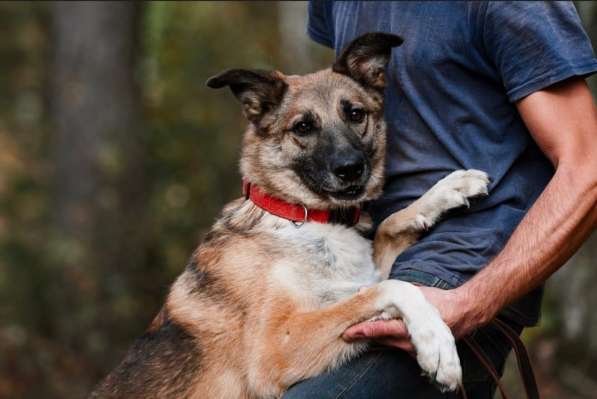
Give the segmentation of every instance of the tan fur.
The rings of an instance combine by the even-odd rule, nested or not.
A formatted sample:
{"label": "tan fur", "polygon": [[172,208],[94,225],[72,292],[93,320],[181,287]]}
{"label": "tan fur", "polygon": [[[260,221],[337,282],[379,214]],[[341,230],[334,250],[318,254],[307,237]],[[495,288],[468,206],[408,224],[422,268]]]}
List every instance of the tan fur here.
{"label": "tan fur", "polygon": [[[358,352],[362,347],[347,344],[341,338],[343,331],[353,324],[376,316],[381,310],[374,305],[378,289],[373,286],[343,301],[324,308],[306,298],[292,298],[285,289],[271,285],[272,265],[294,259],[300,260],[290,247],[287,251],[279,251],[285,245],[261,233],[248,238],[230,237],[223,242],[221,237],[201,245],[197,255],[197,263],[210,272],[216,274],[227,294],[237,302],[224,304],[207,295],[189,293],[191,275],[185,272],[173,286],[167,302],[168,313],[172,319],[197,335],[202,344],[210,349],[202,361],[209,373],[200,376],[191,392],[197,397],[231,398],[236,397],[278,397],[291,383],[319,374],[344,357]],[[230,385],[216,382],[231,379],[237,382],[238,396],[230,396]],[[232,217],[235,223],[245,219],[244,215],[255,210],[251,208]],[[278,246],[277,252],[267,250]]]}
{"label": "tan fur", "polygon": [[416,203],[406,208],[391,215],[382,222],[377,230],[373,244],[373,258],[375,263],[380,269],[381,275],[385,277],[389,276],[390,269],[394,261],[401,253],[418,239],[421,233],[421,229],[415,227],[416,217],[418,213],[417,204]]}

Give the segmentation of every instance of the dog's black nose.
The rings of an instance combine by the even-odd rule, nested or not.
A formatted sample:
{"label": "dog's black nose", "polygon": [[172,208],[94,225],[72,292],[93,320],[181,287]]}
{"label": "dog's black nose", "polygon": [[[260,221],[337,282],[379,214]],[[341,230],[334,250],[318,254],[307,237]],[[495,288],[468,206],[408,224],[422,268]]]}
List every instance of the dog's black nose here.
{"label": "dog's black nose", "polygon": [[352,182],[358,180],[362,175],[364,171],[365,167],[365,162],[361,155],[349,158],[345,158],[336,162],[332,170],[335,176],[344,182]]}

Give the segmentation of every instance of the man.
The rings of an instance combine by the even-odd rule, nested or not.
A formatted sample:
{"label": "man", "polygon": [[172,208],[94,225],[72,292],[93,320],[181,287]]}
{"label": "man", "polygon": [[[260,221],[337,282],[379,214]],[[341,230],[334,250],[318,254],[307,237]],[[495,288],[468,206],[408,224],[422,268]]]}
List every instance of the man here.
{"label": "man", "polygon": [[[584,77],[597,71],[597,62],[572,2],[327,2],[314,0],[310,3],[308,32],[313,40],[339,51],[353,38],[367,31],[385,31],[401,35],[406,42],[394,51],[388,70],[386,109],[388,133],[387,183],[383,197],[368,207],[376,224],[424,193],[430,186],[453,170],[473,168],[488,172],[492,180],[489,196],[473,203],[469,209],[455,212],[395,260],[391,277],[418,283],[428,299],[435,304],[457,338],[471,335],[501,374],[510,347],[506,338],[487,323],[498,315],[518,332],[538,322],[543,282],[571,256],[593,229],[597,220],[597,113]],[[406,352],[413,351],[403,324],[398,320],[361,323],[344,333],[347,340],[367,338],[404,351],[373,350],[337,370],[293,386],[284,398],[456,398],[460,393],[442,393],[421,376],[415,360]],[[464,384],[469,398],[491,398],[496,388],[493,380],[475,357],[463,346],[460,350],[464,373]]]}

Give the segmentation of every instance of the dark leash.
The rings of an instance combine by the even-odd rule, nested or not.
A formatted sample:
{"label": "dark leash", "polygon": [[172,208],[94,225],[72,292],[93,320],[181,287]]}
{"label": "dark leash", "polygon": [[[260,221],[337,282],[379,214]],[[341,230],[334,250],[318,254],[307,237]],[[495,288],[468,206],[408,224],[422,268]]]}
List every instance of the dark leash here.
{"label": "dark leash", "polygon": [[[511,344],[516,357],[519,373],[525,389],[527,399],[540,399],[539,393],[531,362],[527,351],[517,332],[508,325],[499,319],[496,319],[490,323],[502,333]],[[492,377],[501,395],[502,399],[510,399],[501,383],[499,374],[489,360],[483,350],[474,339],[467,337],[462,340],[471,350]],[[460,388],[463,399],[468,399],[465,391],[463,387]]]}

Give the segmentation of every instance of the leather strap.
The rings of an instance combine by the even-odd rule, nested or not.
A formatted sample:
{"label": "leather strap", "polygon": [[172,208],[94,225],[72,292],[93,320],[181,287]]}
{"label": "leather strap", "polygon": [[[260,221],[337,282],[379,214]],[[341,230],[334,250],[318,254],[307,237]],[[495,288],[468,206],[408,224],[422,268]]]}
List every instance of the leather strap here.
{"label": "leather strap", "polygon": [[257,186],[243,179],[243,192],[246,198],[251,200],[258,207],[274,215],[291,221],[298,225],[307,222],[328,223],[343,224],[350,227],[358,223],[360,216],[360,208],[356,207],[332,210],[325,210],[309,209],[302,205],[289,203],[279,198],[269,195]]}
{"label": "leather strap", "polygon": [[[482,349],[474,339],[468,337],[463,339],[463,340],[475,355],[478,359],[484,368],[486,369],[493,379],[503,399],[509,399],[500,381],[500,377],[498,373],[493,366]],[[463,389],[464,396],[464,399],[466,399],[466,394]]]}
{"label": "leather strap", "polygon": [[525,388],[526,394],[528,399],[540,399],[540,395],[538,389],[533,369],[528,353],[518,334],[506,323],[496,318],[493,323],[504,335],[510,342],[516,355],[517,363],[520,376]]}
{"label": "leather strap", "polygon": [[[525,390],[527,399],[540,399],[540,395],[537,386],[531,362],[525,347],[517,332],[513,330],[510,326],[501,320],[496,319],[489,323],[499,330],[508,340],[512,346],[517,360],[518,368]],[[462,339],[471,350],[492,377],[503,399],[510,399],[500,381],[500,377],[482,349],[472,337],[467,337]],[[461,392],[464,399],[468,399],[465,391],[461,386]]]}

